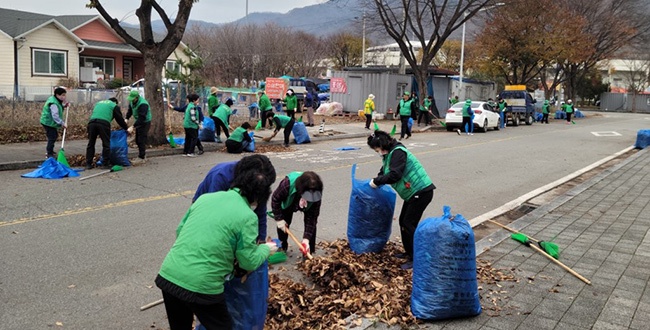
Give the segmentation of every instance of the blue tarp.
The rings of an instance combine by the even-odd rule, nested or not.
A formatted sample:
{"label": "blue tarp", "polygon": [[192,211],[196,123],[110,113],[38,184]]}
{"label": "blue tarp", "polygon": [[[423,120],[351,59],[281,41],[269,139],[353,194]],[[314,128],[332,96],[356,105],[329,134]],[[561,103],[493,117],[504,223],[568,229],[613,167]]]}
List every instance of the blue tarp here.
{"label": "blue tarp", "polygon": [[50,157],[42,163],[42,165],[37,169],[29,173],[21,175],[21,177],[28,178],[60,179],[66,177],[78,177],[79,175],[78,170],[74,170],[60,163],[54,158]]}
{"label": "blue tarp", "polygon": [[[184,145],[185,140],[184,136],[183,138],[180,138],[174,137],[174,140],[176,144],[180,146],[180,145]],[[167,141],[169,142],[169,137],[167,137]]]}
{"label": "blue tarp", "polygon": [[481,309],[476,272],[476,266],[475,243],[473,231],[467,220],[460,213],[452,217],[449,205],[444,207],[442,217],[424,219],[418,224],[414,237],[414,253],[412,283],[411,309],[414,316],[419,319],[430,320],[436,320],[477,315],[481,313]]}

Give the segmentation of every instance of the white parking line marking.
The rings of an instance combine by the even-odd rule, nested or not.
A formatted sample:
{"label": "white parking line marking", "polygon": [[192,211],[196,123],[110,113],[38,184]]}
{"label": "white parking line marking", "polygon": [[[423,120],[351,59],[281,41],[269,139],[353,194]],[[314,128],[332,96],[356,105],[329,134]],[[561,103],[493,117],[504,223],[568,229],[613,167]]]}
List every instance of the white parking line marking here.
{"label": "white parking line marking", "polygon": [[594,136],[601,137],[608,137],[623,136],[619,133],[614,131],[604,131],[600,132],[591,132]]}

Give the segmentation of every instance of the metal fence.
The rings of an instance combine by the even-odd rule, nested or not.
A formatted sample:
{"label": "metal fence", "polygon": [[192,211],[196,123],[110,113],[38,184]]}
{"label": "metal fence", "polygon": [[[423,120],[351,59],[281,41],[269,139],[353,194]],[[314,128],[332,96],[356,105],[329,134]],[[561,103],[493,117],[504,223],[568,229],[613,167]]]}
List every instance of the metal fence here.
{"label": "metal fence", "polygon": [[644,94],[633,94],[611,93],[602,93],[600,99],[600,111],[627,112],[650,113],[650,95]]}

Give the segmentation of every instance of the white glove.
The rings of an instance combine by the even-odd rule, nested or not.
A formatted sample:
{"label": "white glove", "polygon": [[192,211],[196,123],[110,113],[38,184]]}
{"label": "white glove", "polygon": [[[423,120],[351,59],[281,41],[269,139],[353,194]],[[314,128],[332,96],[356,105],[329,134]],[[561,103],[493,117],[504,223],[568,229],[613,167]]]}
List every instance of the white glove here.
{"label": "white glove", "polygon": [[310,247],[309,240],[307,239],[303,239],[302,242],[303,251],[302,251],[304,255],[308,255],[306,254],[310,253]]}
{"label": "white glove", "polygon": [[370,179],[372,180],[369,182],[370,187],[374,189],[378,188],[378,186],[374,183],[374,179]]}
{"label": "white glove", "polygon": [[201,124],[203,123],[199,124],[199,130],[203,130],[203,124]]}
{"label": "white glove", "polygon": [[285,230],[286,226],[286,222],[283,220],[279,220],[281,221],[276,221],[277,228],[281,230],[282,231],[287,231]]}
{"label": "white glove", "polygon": [[127,130],[128,133],[131,134],[133,133],[134,129],[133,125],[132,127],[131,125]]}
{"label": "white glove", "polygon": [[278,249],[279,248],[277,244],[274,242],[266,242],[265,244],[269,247],[270,251],[271,254],[275,253]]}

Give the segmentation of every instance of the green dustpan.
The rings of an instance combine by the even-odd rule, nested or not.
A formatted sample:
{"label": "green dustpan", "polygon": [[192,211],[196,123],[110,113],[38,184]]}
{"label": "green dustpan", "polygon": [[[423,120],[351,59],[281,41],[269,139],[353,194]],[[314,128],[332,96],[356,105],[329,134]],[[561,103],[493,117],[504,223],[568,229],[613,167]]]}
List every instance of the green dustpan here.
{"label": "green dustpan", "polygon": [[285,252],[283,251],[279,251],[269,256],[268,260],[270,264],[275,264],[284,262],[287,260],[287,256]]}

